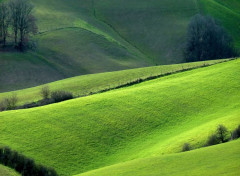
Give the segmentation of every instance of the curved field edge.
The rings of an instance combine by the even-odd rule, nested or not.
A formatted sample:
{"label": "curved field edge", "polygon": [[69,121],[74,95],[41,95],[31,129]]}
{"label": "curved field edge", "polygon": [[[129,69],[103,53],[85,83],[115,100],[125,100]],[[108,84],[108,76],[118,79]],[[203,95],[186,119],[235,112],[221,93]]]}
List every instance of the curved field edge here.
{"label": "curved field edge", "polygon": [[16,94],[18,98],[18,105],[22,105],[26,103],[37,101],[41,99],[40,91],[42,87],[48,85],[51,91],[59,90],[63,90],[71,92],[76,96],[84,96],[93,93],[101,91],[107,89],[112,88],[134,81],[138,79],[145,79],[149,77],[164,74],[171,72],[175,72],[180,71],[184,69],[199,67],[206,65],[210,65],[220,63],[229,60],[227,59],[223,59],[221,60],[216,60],[197,62],[180,64],[170,65],[166,65],[150,67],[146,67],[142,68],[125,70],[112,72],[107,72],[103,73],[93,74],[78,76],[42,85],[35,87],[14,91],[10,92],[6,92],[0,93],[0,101],[11,96],[12,94]]}
{"label": "curved field edge", "polygon": [[240,175],[240,149],[240,140],[227,143],[200,149],[188,152],[155,157],[143,159],[136,160],[107,167],[85,173],[76,176],[104,176],[108,175],[115,176],[147,176],[145,175],[152,176],[193,176],[191,175],[198,176],[206,175],[204,176],[220,175],[233,176]]}
{"label": "curved field edge", "polygon": [[220,123],[226,125],[229,130],[233,130],[240,122],[239,100],[240,96],[239,87],[240,59],[218,64],[210,67],[201,68],[160,78],[155,80],[149,81],[129,87],[111,91],[104,93],[76,99],[33,109],[4,112],[0,113],[0,129],[1,133],[0,140],[2,145],[7,145],[40,163],[50,167],[54,167],[60,175],[69,175],[76,174],[134,159],[161,155],[180,151],[183,143],[188,142],[194,147],[200,147],[205,143],[207,138]]}
{"label": "curved field edge", "polygon": [[0,175],[3,176],[20,176],[20,174],[9,168],[5,166],[1,165],[0,166]]}

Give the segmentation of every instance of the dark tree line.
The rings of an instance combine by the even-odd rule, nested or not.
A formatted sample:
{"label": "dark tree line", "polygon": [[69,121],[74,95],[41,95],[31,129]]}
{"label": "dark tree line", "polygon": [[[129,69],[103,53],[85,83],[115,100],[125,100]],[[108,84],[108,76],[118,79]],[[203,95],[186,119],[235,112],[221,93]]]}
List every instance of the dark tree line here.
{"label": "dark tree line", "polygon": [[58,175],[54,169],[39,165],[34,162],[34,160],[28,158],[23,155],[19,154],[18,152],[14,151],[7,147],[6,147],[1,148],[0,146],[0,164],[2,164],[9,167],[14,169],[18,172],[22,174],[22,176],[56,176]]}
{"label": "dark tree line", "polygon": [[2,43],[3,47],[6,46],[7,41],[7,37],[10,35],[10,31],[12,32],[12,36],[14,39],[14,46],[22,51],[26,45],[27,45],[30,33],[31,34],[36,34],[37,32],[36,20],[34,16],[33,15],[33,5],[28,2],[28,0],[11,0],[9,3],[3,2],[0,5],[0,36]]}
{"label": "dark tree line", "polygon": [[215,59],[230,58],[234,57],[237,55],[236,51],[233,46],[233,41],[232,39],[225,30],[225,29],[218,24],[212,17],[208,16],[203,16],[199,14],[196,14],[192,19],[188,27],[186,47],[184,52],[185,58],[187,62],[198,61],[208,60]]}

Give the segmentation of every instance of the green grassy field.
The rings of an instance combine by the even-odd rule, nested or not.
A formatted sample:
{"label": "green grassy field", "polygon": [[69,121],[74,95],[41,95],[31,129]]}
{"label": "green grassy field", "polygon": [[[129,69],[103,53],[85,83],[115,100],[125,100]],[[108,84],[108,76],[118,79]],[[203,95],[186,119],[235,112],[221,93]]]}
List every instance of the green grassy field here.
{"label": "green grassy field", "polygon": [[40,33],[33,38],[37,43],[37,50],[25,53],[0,53],[0,92],[15,90],[36,86],[41,84],[79,75],[111,71],[148,66],[152,66],[158,64],[166,64],[179,63],[183,62],[182,52],[187,26],[191,17],[201,11],[206,14],[211,14],[220,20],[234,38],[236,46],[240,49],[239,40],[239,2],[235,0],[230,0],[226,2],[222,0],[208,0],[204,1],[188,0],[173,0],[149,1],[141,0],[121,1],[115,0],[111,1],[105,0],[92,1],[80,0],[57,0],[30,0],[35,6],[34,12],[38,20],[37,21]]}
{"label": "green grassy field", "polygon": [[111,26],[118,31],[120,35],[133,44],[147,56],[153,59],[154,63],[162,64],[177,63],[184,61],[182,55],[183,43],[187,28],[190,18],[198,12],[198,6],[194,0],[163,0],[159,1],[151,0],[150,1],[138,0],[127,1],[127,0],[120,1],[114,0],[115,1],[100,0],[95,2],[95,5],[97,17]]}
{"label": "green grassy field", "polygon": [[2,165],[0,165],[0,176],[19,176],[21,175],[17,173],[11,169],[8,168]]}
{"label": "green grassy field", "polygon": [[[126,70],[113,72],[109,72],[96,74],[92,74],[80,76],[70,78],[54,82],[40,86],[11,92],[0,93],[0,101],[11,96],[13,94],[17,95],[18,99],[18,105],[22,105],[26,103],[37,101],[41,99],[40,91],[42,87],[48,85],[51,91],[59,90],[63,90],[71,92],[76,96],[88,95],[92,92],[96,92],[110,88],[112,88],[134,81],[138,79],[144,79],[152,76],[164,74],[171,72],[175,72],[180,70],[198,67],[205,65],[214,64],[225,61],[227,60],[213,60],[211,61],[197,62],[181,64],[171,65],[166,65],[142,68]],[[34,76],[36,75],[31,75]]]}
{"label": "green grassy field", "polygon": [[90,96],[67,101],[42,107],[24,110],[9,111],[0,113],[0,129],[1,133],[0,140],[2,145],[6,145],[20,152],[29,157],[34,158],[37,162],[47,166],[54,167],[60,175],[74,175],[111,165],[131,160],[158,156],[172,153],[179,152],[185,142],[189,142],[192,146],[196,148],[201,146],[205,143],[208,136],[213,133],[218,124],[224,124],[229,130],[233,130],[240,122],[240,104],[239,100],[240,96],[239,88],[240,76],[240,59],[231,61],[172,75],[124,88]]}
{"label": "green grassy field", "polygon": [[215,175],[230,176],[236,176],[240,174],[240,149],[240,140],[228,143],[210,147],[200,149],[184,153],[175,154],[163,156],[149,158],[136,160],[111,166],[79,175],[77,176],[105,176],[109,175],[114,176],[161,176],[204,176],[211,176]]}
{"label": "green grassy field", "polygon": [[[32,109],[8,111],[0,113],[0,144],[9,147],[46,166],[55,168],[60,175],[98,176],[103,175],[127,176],[132,175],[228,175],[239,175],[240,140],[225,144],[196,150],[184,153],[180,153],[183,143],[189,142],[194,149],[203,146],[219,124],[223,124],[231,131],[240,124],[240,58],[211,66],[174,74],[127,87]],[[37,45],[36,50],[23,53],[13,52],[0,52],[0,100],[15,94],[19,97],[19,105],[29,102],[37,101],[41,98],[39,92],[42,86],[49,85],[51,90],[64,90],[72,92],[76,96],[85,95],[133,81],[137,79],[203,65],[207,63],[218,63],[214,61],[179,64],[184,61],[182,54],[187,26],[192,16],[197,13],[210,14],[220,21],[234,39],[235,46],[240,50],[240,2],[236,0],[132,0],[99,0],[95,1],[77,0],[30,0],[35,6],[34,13],[38,20],[39,34],[33,37]],[[0,175],[16,175],[12,170],[0,165]],[[174,63],[177,65],[161,65]]]}
{"label": "green grassy field", "polygon": [[40,56],[33,53],[0,53],[0,92],[13,90],[17,90],[26,87],[30,87],[34,85],[44,84],[42,83],[51,82],[60,79],[64,77],[64,73],[63,73],[52,64],[48,62],[49,61]]}

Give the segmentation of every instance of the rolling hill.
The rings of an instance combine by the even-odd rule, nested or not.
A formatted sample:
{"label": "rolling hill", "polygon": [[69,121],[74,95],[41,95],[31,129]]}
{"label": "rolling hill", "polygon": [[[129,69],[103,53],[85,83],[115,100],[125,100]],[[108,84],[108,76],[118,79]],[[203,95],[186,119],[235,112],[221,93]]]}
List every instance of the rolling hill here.
{"label": "rolling hill", "polygon": [[115,176],[147,176],[145,175],[152,176],[194,176],[207,176],[218,175],[235,176],[240,174],[239,168],[240,166],[239,161],[240,163],[240,140],[233,142],[215,146],[193,151],[189,152],[169,155],[136,160],[128,162],[115,165],[86,173],[77,176],[104,176],[108,175]]}
{"label": "rolling hill", "polygon": [[[240,77],[240,59],[227,62],[176,74],[145,82],[132,86],[86,97],[79,98],[55,104],[31,109],[10,111],[0,113],[0,128],[1,134],[0,138],[1,144],[9,147],[20,152],[29,157],[34,158],[37,162],[50,167],[54,167],[60,175],[75,175],[96,169],[137,159],[157,157],[164,155],[166,161],[175,155],[165,155],[181,151],[182,146],[185,142],[189,142],[195,149],[205,144],[208,135],[212,134],[218,124],[224,124],[230,131],[240,123],[239,115],[240,99],[239,85]],[[199,156],[199,161],[202,161],[200,155],[201,150],[205,155],[215,149],[205,149],[193,151],[194,154],[176,155],[176,157],[182,157],[186,160],[192,156]],[[238,148],[239,142],[226,144],[227,145],[233,144],[233,148]],[[165,162],[158,158],[155,163]],[[222,149],[216,147],[216,151]],[[206,159],[206,163],[212,161]]]}
{"label": "rolling hill", "polygon": [[234,38],[236,46],[239,48],[239,18],[239,2],[235,0],[230,0],[226,2],[222,0],[171,0],[149,1],[141,0],[121,1],[115,0],[111,1],[105,0],[92,1],[80,0],[57,0],[30,0],[35,6],[35,14],[38,20],[39,34],[33,37],[37,44],[37,49],[33,51],[29,51],[25,53],[9,52],[0,52],[0,92],[22,89],[78,75],[111,71],[148,66],[152,66],[158,64],[168,64],[184,62],[182,55],[182,49],[185,38],[186,28],[192,16],[200,12],[213,15],[220,20]]}
{"label": "rolling hill", "polygon": [[58,81],[43,85],[26,89],[10,92],[0,93],[0,102],[5,98],[11,97],[14,93],[18,98],[18,105],[22,105],[26,103],[37,101],[41,99],[40,91],[43,86],[49,86],[51,91],[62,90],[71,92],[75,97],[88,95],[92,93],[96,93],[100,91],[126,84],[127,83],[132,82],[139,79],[144,79],[148,78],[152,76],[163,75],[167,73],[172,73],[180,71],[184,69],[188,69],[200,67],[220,63],[228,60],[216,60],[200,62],[186,63],[184,64],[166,65],[150,67],[146,67],[142,68],[125,70],[112,72],[108,72],[96,74],[92,74],[74,77]]}

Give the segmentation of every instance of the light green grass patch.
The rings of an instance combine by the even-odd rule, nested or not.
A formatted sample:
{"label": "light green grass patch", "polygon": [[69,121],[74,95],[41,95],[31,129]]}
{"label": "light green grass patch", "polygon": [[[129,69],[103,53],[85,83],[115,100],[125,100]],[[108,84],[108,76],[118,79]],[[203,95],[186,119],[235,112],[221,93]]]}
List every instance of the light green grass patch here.
{"label": "light green grass patch", "polygon": [[20,176],[20,174],[19,174],[13,170],[5,166],[1,165],[0,166],[0,176]]}
{"label": "light green grass patch", "polygon": [[177,154],[168,155],[149,158],[136,160],[111,166],[88,172],[83,174],[79,174],[78,176],[105,176],[109,175],[114,176],[147,176],[145,175],[152,176],[194,176],[211,176],[215,175],[230,176],[235,176],[240,174],[240,149],[240,140],[235,141],[223,144],[200,149],[188,152]]}

